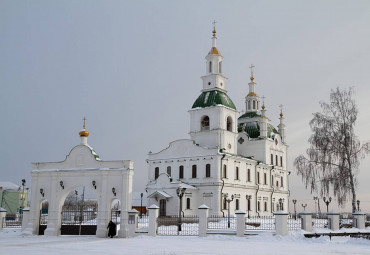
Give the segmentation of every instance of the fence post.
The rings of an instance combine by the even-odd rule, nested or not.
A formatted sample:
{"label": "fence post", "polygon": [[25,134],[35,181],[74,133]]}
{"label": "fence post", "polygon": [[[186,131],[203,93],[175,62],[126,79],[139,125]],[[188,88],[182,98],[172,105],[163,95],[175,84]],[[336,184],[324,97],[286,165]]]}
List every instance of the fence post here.
{"label": "fence post", "polygon": [[208,229],[208,221],[209,207],[203,204],[199,208],[198,206],[199,218],[199,236],[201,237],[205,237],[207,233]]}
{"label": "fence post", "polygon": [[334,231],[339,230],[339,218],[340,214],[339,213],[334,211],[331,211],[327,213],[328,219],[329,230],[330,229]]}
{"label": "fence post", "polygon": [[353,224],[353,227],[360,229],[365,229],[365,224],[366,214],[365,214],[360,211],[357,211],[352,214],[354,219],[354,223],[355,223],[357,224]]}
{"label": "fence post", "polygon": [[128,211],[128,220],[129,232],[128,237],[135,237],[136,235],[136,230],[138,226],[138,216],[139,212],[137,210],[133,209],[133,210]]}
{"label": "fence post", "polygon": [[239,237],[243,237],[245,232],[245,214],[247,214],[243,211],[238,210],[238,211],[235,212],[236,216],[237,225],[236,228],[236,235]]}
{"label": "fence post", "polygon": [[148,206],[149,214],[149,227],[148,232],[149,236],[156,236],[157,234],[157,221],[159,209],[160,208],[156,205],[154,204],[149,207]]}
{"label": "fence post", "polygon": [[299,214],[301,216],[302,220],[302,224],[301,228],[306,231],[311,232],[312,232],[312,213],[311,213],[308,211],[305,210],[303,211]]}
{"label": "fence post", "polygon": [[5,219],[7,211],[6,209],[0,207],[0,230],[3,229],[3,224],[5,223]]}
{"label": "fence post", "polygon": [[278,211],[274,213],[275,217],[275,234],[278,235],[286,235],[288,234],[287,221],[288,217],[288,213],[283,211]]}
{"label": "fence post", "polygon": [[22,230],[24,230],[27,226],[29,219],[30,213],[30,209],[31,208],[27,207],[23,209],[22,212]]}

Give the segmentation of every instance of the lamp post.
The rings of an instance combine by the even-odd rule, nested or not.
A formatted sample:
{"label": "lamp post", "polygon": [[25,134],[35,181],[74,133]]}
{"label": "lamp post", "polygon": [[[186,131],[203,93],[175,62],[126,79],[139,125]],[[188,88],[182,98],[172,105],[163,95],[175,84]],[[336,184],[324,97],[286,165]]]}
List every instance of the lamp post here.
{"label": "lamp post", "polygon": [[250,201],[252,197],[251,195],[246,195],[246,198],[248,202],[247,206],[248,214],[248,218],[250,218],[250,212],[249,214],[250,210]]}
{"label": "lamp post", "polygon": [[229,196],[226,194],[225,193],[224,197],[226,201],[228,204],[228,228],[230,228],[230,202],[232,202],[234,198],[234,195],[231,196],[231,199],[226,198]]}
{"label": "lamp post", "polygon": [[294,199],[292,201],[294,205],[295,221],[297,219],[296,206],[297,201],[298,200]]}
{"label": "lamp post", "polygon": [[182,205],[182,197],[184,196],[186,189],[186,188],[181,187],[181,182],[180,184],[176,191],[177,195],[179,198],[179,203],[180,201],[179,208],[178,225],[178,231],[181,231],[181,227],[182,221],[181,221]]}
{"label": "lamp post", "polygon": [[140,218],[142,218],[142,203],[143,197],[143,193],[141,193],[140,196],[141,196],[141,200],[140,213]]}
{"label": "lamp post", "polygon": [[302,204],[302,206],[305,212],[305,208],[307,207],[307,204]]}
{"label": "lamp post", "polygon": [[360,211],[360,200],[355,201],[357,202],[358,211]]}
{"label": "lamp post", "polygon": [[327,207],[327,213],[328,211],[328,207],[332,200],[332,199],[330,196],[328,200],[326,200],[326,197],[323,197],[324,204],[325,202]]}
{"label": "lamp post", "polygon": [[24,189],[26,182],[26,180],[24,179],[20,180],[22,181],[22,187],[21,202],[21,207],[20,205],[21,212],[19,213],[23,213],[24,203],[25,196],[24,193]]}
{"label": "lamp post", "polygon": [[78,210],[78,192],[79,191],[75,190],[76,202],[76,206]]}

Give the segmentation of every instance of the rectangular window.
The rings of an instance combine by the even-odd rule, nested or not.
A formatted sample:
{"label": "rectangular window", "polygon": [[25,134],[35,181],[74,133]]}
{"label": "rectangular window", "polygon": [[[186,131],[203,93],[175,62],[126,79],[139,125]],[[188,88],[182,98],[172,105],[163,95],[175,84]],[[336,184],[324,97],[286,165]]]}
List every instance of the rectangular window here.
{"label": "rectangular window", "polygon": [[264,205],[264,211],[267,211],[267,202],[265,200]]}
{"label": "rectangular window", "polygon": [[170,177],[171,175],[171,167],[169,165],[167,168],[167,173]]}
{"label": "rectangular window", "polygon": [[197,167],[198,166],[194,165],[192,167],[192,178],[197,178]]}
{"label": "rectangular window", "polygon": [[258,201],[257,206],[257,211],[260,211],[260,201]]}
{"label": "rectangular window", "polygon": [[239,167],[236,167],[235,174],[235,179],[238,180],[239,180]]}
{"label": "rectangular window", "polygon": [[223,165],[223,178],[227,178],[227,166],[225,165]]}
{"label": "rectangular window", "polygon": [[273,165],[274,164],[273,159],[273,154],[271,154],[271,165]]}
{"label": "rectangular window", "polygon": [[275,155],[275,160],[276,162],[275,161],[277,167],[279,165],[278,162],[278,157],[279,156]]}
{"label": "rectangular window", "polygon": [[206,164],[206,178],[212,177],[211,176],[211,165],[210,164]]}
{"label": "rectangular window", "polygon": [[281,187],[283,187],[283,177],[281,177]]}
{"label": "rectangular window", "polygon": [[267,175],[268,174],[264,173],[264,183],[266,186],[267,182]]}
{"label": "rectangular window", "polygon": [[239,199],[236,199],[235,202],[235,210],[239,210]]}
{"label": "rectangular window", "polygon": [[261,173],[257,172],[257,184],[260,184],[260,174]]}
{"label": "rectangular window", "polygon": [[283,158],[284,157],[280,156],[280,166],[283,167]]}
{"label": "rectangular window", "polygon": [[186,203],[186,209],[191,209],[191,203],[190,198],[187,198]]}
{"label": "rectangular window", "polygon": [[159,167],[156,167],[155,170],[155,178],[156,180],[159,176]]}
{"label": "rectangular window", "polygon": [[250,169],[247,169],[247,181],[250,182],[251,178],[250,173]]}
{"label": "rectangular window", "polygon": [[181,165],[179,168],[179,179],[183,179],[184,177],[184,166]]}

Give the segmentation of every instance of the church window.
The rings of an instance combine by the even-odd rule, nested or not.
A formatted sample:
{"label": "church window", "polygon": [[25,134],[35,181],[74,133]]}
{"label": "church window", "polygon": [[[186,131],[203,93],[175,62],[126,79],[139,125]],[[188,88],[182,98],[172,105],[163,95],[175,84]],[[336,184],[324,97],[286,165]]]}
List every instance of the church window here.
{"label": "church window", "polygon": [[257,204],[257,211],[260,211],[260,201],[258,201]]}
{"label": "church window", "polygon": [[277,179],[276,183],[276,187],[279,187],[279,181]]}
{"label": "church window", "polygon": [[275,155],[275,161],[277,167],[278,165],[278,157],[279,156]]}
{"label": "church window", "polygon": [[283,177],[281,177],[281,187],[283,187]]}
{"label": "church window", "polygon": [[280,166],[283,167],[283,158],[284,157],[280,156]]}
{"label": "church window", "polygon": [[267,201],[265,201],[264,204],[264,211],[267,211]]}
{"label": "church window", "polygon": [[209,64],[209,71],[211,74],[212,70],[212,61],[210,61]]}
{"label": "church window", "polygon": [[274,162],[273,161],[273,154],[271,154],[271,164],[272,166]]}
{"label": "church window", "polygon": [[249,177],[251,177],[250,173],[250,169],[247,169],[247,181],[250,182],[251,178]]}
{"label": "church window", "polygon": [[211,165],[210,164],[206,164],[206,177],[211,177]]}
{"label": "church window", "polygon": [[209,118],[208,116],[203,116],[201,120],[201,130],[209,130],[210,123]]}
{"label": "church window", "polygon": [[186,201],[186,209],[191,209],[191,202],[190,198],[187,198]]}
{"label": "church window", "polygon": [[[219,65],[219,73],[222,73],[222,63],[220,60]],[[222,82],[221,85],[222,87]]]}
{"label": "church window", "polygon": [[250,110],[251,108],[251,101],[248,101],[248,105],[247,110]]}
{"label": "church window", "polygon": [[235,210],[239,210],[239,199],[236,199],[235,202]]}
{"label": "church window", "polygon": [[223,168],[223,178],[227,178],[227,167],[224,163]]}
{"label": "church window", "polygon": [[257,172],[257,184],[260,184],[260,174],[261,173]]}
{"label": "church window", "polygon": [[235,172],[235,180],[239,180],[239,167],[236,167]]}
{"label": "church window", "polygon": [[179,168],[179,179],[183,179],[184,177],[184,166],[181,165]]}
{"label": "church window", "polygon": [[155,170],[155,178],[156,180],[159,176],[159,167],[156,167]]}
{"label": "church window", "polygon": [[197,178],[197,165],[192,165],[192,178]]}
{"label": "church window", "polygon": [[267,175],[268,174],[264,173],[264,183],[266,186],[267,182]]}
{"label": "church window", "polygon": [[171,175],[171,166],[168,166],[167,169],[167,173],[170,177]]}
{"label": "church window", "polygon": [[229,115],[229,117],[227,117],[227,123],[226,121],[227,129],[228,131],[232,131],[232,119]]}
{"label": "church window", "polygon": [[247,200],[247,210],[250,211],[251,209],[251,199]]}
{"label": "church window", "polygon": [[256,108],[256,102],[257,101],[253,100],[253,110],[257,109]]}

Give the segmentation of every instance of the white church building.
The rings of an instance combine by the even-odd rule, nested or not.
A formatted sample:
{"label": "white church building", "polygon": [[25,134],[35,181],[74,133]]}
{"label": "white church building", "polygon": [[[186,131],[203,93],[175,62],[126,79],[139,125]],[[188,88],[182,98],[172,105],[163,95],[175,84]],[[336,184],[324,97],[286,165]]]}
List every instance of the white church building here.
{"label": "white church building", "polygon": [[249,85],[249,91],[245,99],[246,108],[244,114],[240,116],[233,102],[227,94],[226,85],[226,78],[222,73],[222,62],[223,58],[216,46],[216,32],[214,28],[212,37],[213,45],[206,58],[206,73],[202,78],[203,82],[200,96],[195,101],[189,112],[190,116],[190,139],[171,141],[168,147],[158,152],[148,154],[148,182],[146,187],[149,205],[155,204],[160,207],[160,215],[176,215],[179,211],[179,198],[176,191],[179,187],[186,189],[182,200],[182,214],[187,215],[194,215],[198,213],[198,207],[203,204],[209,206],[211,215],[224,215],[228,206],[227,200],[233,199],[230,203],[231,214],[238,210],[249,211],[250,215],[261,216],[270,216],[274,211],[288,209],[289,188],[287,164],[287,146],[283,113],[280,114],[280,123],[277,129],[272,126],[266,114],[266,107],[257,93],[252,69]]}

